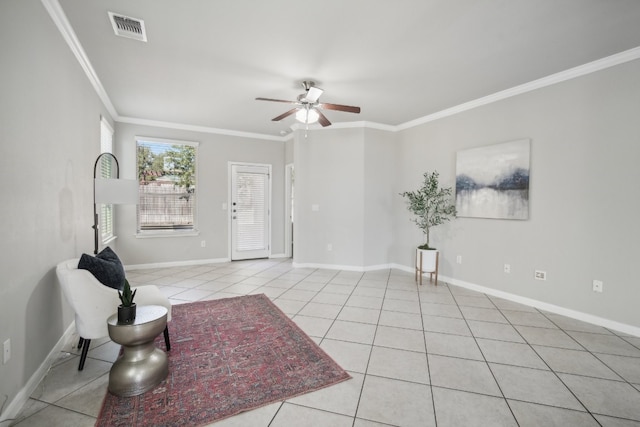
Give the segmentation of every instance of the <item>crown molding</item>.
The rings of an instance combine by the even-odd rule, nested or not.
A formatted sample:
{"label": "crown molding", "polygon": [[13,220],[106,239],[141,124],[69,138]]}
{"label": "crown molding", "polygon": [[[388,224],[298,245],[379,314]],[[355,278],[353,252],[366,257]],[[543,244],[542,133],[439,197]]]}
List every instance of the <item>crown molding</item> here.
{"label": "crown molding", "polygon": [[339,123],[332,124],[331,128],[366,128],[394,132],[398,130],[398,126],[384,124],[375,122],[365,121],[357,121],[353,122],[349,122]]}
{"label": "crown molding", "polygon": [[263,134],[239,131],[201,126],[176,123],[128,117],[118,116],[115,120],[116,122],[166,128],[191,131],[203,133],[219,134],[231,136],[242,137],[280,142],[285,141],[285,137]]}
{"label": "crown molding", "polygon": [[640,58],[640,47],[636,47],[619,53],[566,70],[508,89],[474,100],[398,125],[396,130],[403,130],[450,116],[515,96],[546,87],[612,67],[618,65],[635,60]]}
{"label": "crown molding", "polygon": [[333,129],[366,128],[381,130],[385,131],[394,132],[398,130],[397,126],[390,125],[366,121],[355,121],[351,122],[346,122],[332,123],[330,127],[323,127],[316,123],[308,126],[302,123],[295,122],[291,127],[292,131],[299,130],[331,130]]}
{"label": "crown molding", "polygon": [[114,120],[119,116],[88,58],[67,18],[58,1],[59,0],[40,0],[51,17],[66,42],[70,48],[105,107]]}

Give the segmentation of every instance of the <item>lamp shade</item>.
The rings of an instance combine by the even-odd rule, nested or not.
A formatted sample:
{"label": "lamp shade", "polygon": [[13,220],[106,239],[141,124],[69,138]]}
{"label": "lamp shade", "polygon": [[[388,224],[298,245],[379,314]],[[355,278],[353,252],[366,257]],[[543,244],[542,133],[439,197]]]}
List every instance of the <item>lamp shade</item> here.
{"label": "lamp shade", "polygon": [[103,204],[138,204],[139,200],[138,187],[138,181],[129,179],[94,179],[95,189],[95,202]]}

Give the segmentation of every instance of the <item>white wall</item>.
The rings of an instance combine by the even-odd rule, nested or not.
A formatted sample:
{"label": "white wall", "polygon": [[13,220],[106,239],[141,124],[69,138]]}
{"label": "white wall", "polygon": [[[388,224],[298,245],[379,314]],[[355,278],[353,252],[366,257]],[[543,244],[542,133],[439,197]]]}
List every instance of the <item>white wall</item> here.
{"label": "white wall", "polygon": [[400,168],[396,161],[397,146],[395,133],[367,128],[364,132],[363,157],[364,167],[363,248],[363,266],[370,268],[388,264],[391,256],[391,248],[393,241],[393,201],[398,196],[394,192],[394,185],[395,177]]}
{"label": "white wall", "polygon": [[[396,183],[398,192],[417,188],[423,171],[438,169],[444,185],[454,186],[456,151],[463,149],[524,138],[531,138],[530,220],[520,221],[461,218],[436,230],[432,242],[442,250],[441,274],[460,280],[590,314],[630,325],[640,326],[640,291],[634,266],[639,254],[640,229],[636,216],[640,208],[640,119],[640,60],[632,62],[492,104],[404,131],[400,134],[398,163],[402,166]],[[409,215],[401,198],[397,198],[395,208],[395,241],[392,261],[407,266],[412,265],[413,246],[421,240],[416,227],[408,221]],[[545,270],[549,276],[546,282],[533,280],[534,269]],[[592,292],[593,279],[604,280],[604,292],[600,294]],[[503,272],[504,263],[511,264],[511,275]],[[456,254],[463,258],[461,266],[455,263]]]}
{"label": "white wall", "polygon": [[[363,153],[364,133],[363,129],[327,129],[315,131],[296,131],[294,146],[295,181],[294,214],[294,262],[301,264],[309,263],[329,265],[362,266],[364,261],[363,245],[364,189],[364,170]],[[328,245],[332,245],[332,249],[328,250]],[[317,211],[312,209],[315,204]]]}
{"label": "white wall", "polygon": [[285,141],[285,165],[290,164],[294,162],[294,140],[295,139],[291,138]]}
{"label": "white wall", "polygon": [[36,0],[0,1],[0,56],[3,60],[0,81],[0,179],[3,183],[0,210],[0,240],[2,246],[0,296],[0,343],[11,339],[11,359],[6,365],[0,364],[0,420],[10,410],[15,409],[14,399],[46,359],[72,322],[72,312],[61,294],[54,269],[57,262],[93,251],[92,214],[92,184],[93,164],[100,150],[100,115],[107,115],[81,68],[40,2]]}
{"label": "white wall", "polygon": [[[116,151],[120,160],[121,177],[136,179],[136,136],[141,136],[199,142],[197,172],[197,236],[136,238],[136,206],[117,206],[116,228],[117,240],[115,246],[123,262],[128,265],[219,259],[229,258],[228,210],[222,210],[222,203],[228,203],[230,184],[228,180],[228,161],[272,164],[272,194],[271,227],[272,237],[271,252],[275,255],[284,253],[284,180],[285,142],[263,140],[122,123],[116,123]],[[206,247],[201,247],[201,240],[206,240]]]}
{"label": "white wall", "polygon": [[[304,130],[295,134],[294,152],[296,180],[295,192],[294,261],[301,265],[317,265],[357,269],[370,268],[388,264],[390,256],[389,250],[393,241],[392,232],[393,181],[396,168],[395,157],[395,133],[367,128]],[[314,204],[319,210],[313,210]]]}

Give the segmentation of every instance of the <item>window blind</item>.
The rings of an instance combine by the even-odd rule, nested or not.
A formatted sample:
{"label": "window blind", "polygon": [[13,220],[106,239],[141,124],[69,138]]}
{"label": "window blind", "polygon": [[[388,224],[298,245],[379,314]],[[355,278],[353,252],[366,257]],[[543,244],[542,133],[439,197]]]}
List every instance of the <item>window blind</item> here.
{"label": "window blind", "polygon": [[268,175],[264,174],[260,174],[241,172],[237,175],[238,184],[237,197],[237,251],[265,249],[265,211],[266,207],[265,192],[265,188],[267,183]]}
{"label": "window blind", "polygon": [[[101,237],[103,243],[112,238],[114,234],[113,225],[113,204],[102,204],[100,208],[100,222],[99,220]],[[100,143],[101,153],[112,153],[113,145],[113,130],[107,121],[103,118],[101,118],[100,125]],[[99,168],[99,174],[100,178],[111,178],[112,176],[114,166],[113,163],[113,159],[109,156],[102,156]]]}

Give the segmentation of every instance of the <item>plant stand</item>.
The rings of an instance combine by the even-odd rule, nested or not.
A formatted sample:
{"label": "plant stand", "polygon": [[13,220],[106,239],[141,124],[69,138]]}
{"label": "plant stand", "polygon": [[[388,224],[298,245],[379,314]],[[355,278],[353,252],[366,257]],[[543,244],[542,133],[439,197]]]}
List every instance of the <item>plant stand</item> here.
{"label": "plant stand", "polygon": [[415,279],[417,281],[419,280],[419,284],[422,285],[422,276],[425,272],[430,274],[430,281],[432,281],[435,273],[435,284],[437,287],[438,281],[439,251],[435,250],[428,250],[416,249]]}

